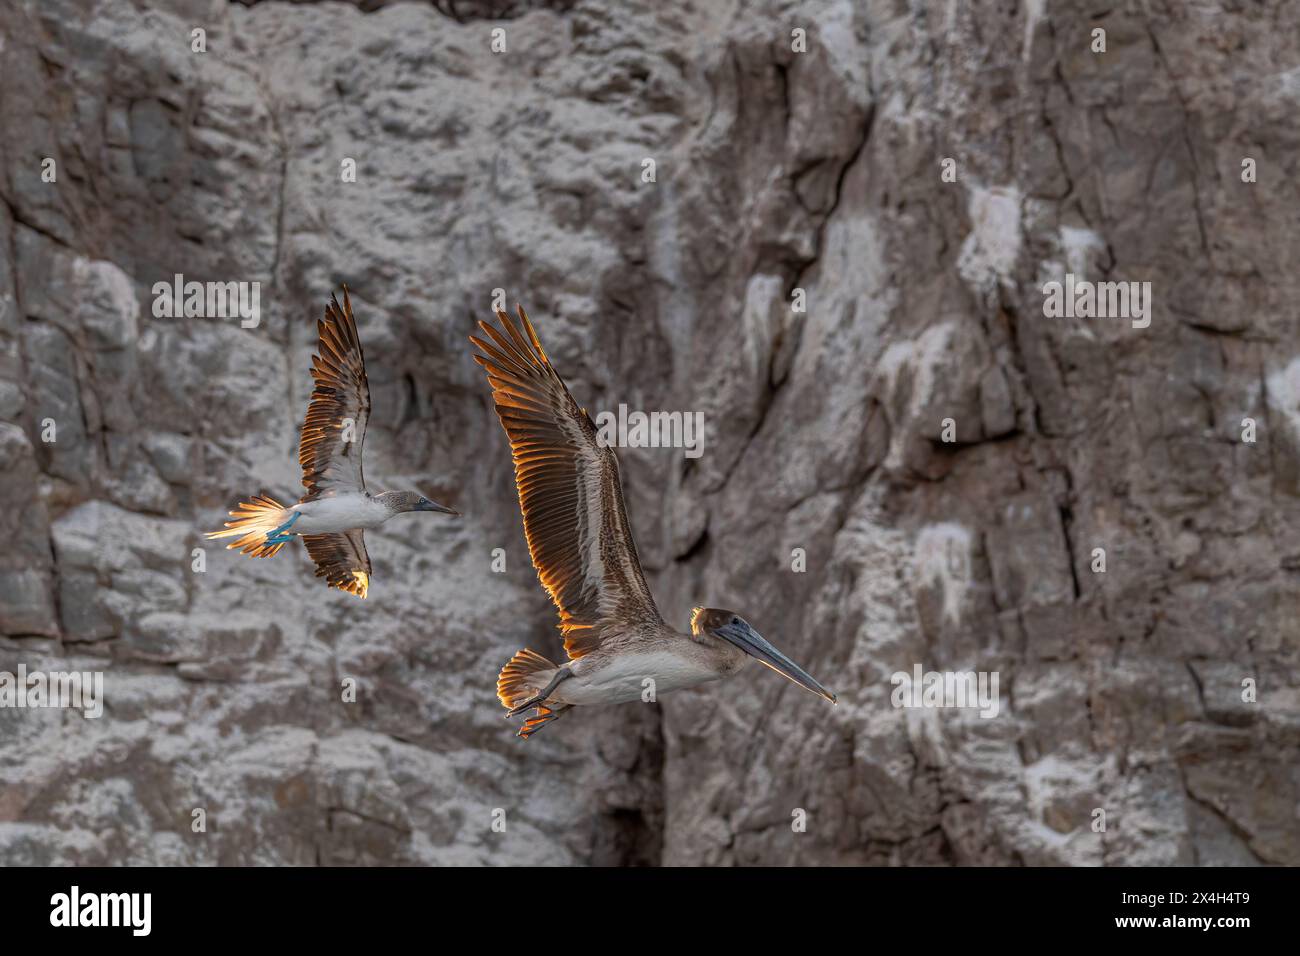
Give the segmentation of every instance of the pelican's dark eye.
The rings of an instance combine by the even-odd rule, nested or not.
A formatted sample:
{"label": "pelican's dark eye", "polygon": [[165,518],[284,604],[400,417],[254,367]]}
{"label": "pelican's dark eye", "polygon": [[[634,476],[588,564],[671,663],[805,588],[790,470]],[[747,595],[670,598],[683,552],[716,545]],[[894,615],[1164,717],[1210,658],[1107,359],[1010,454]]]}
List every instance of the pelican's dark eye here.
{"label": "pelican's dark eye", "polygon": [[739,625],[741,622],[738,616],[733,616],[729,624],[735,625]]}

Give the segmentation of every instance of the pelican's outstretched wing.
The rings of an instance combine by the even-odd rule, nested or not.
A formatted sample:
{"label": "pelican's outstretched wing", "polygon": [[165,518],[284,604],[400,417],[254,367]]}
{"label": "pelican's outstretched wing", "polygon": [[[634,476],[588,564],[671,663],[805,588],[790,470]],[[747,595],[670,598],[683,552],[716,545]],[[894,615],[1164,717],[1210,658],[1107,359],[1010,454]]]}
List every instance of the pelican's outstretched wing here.
{"label": "pelican's outstretched wing", "polygon": [[363,354],[345,285],[343,308],[332,294],[323,320],[318,321],[319,347],[313,359],[311,372],[315,385],[300,435],[299,456],[303,484],[308,491],[303,500],[312,500],[339,491],[365,491],[362,464],[363,444],[370,411],[370,396]]}
{"label": "pelican's outstretched wing", "polygon": [[346,591],[364,599],[367,595],[371,564],[365,547],[363,529],[355,529],[348,532],[301,536],[311,557],[317,566],[316,576],[326,578],[328,585]]}
{"label": "pelican's outstretched wing", "polygon": [[522,307],[518,308],[519,327],[503,312],[496,313],[502,329],[480,321],[486,340],[471,335],[471,341],[483,353],[472,356],[487,372],[498,416],[510,440],[525,531],[533,564],[559,611],[567,654],[574,660],[598,647],[609,624],[662,622],[643,575],[625,510],[617,459],[613,449],[598,445],[596,428],[587,414],[578,406],[549,361]]}

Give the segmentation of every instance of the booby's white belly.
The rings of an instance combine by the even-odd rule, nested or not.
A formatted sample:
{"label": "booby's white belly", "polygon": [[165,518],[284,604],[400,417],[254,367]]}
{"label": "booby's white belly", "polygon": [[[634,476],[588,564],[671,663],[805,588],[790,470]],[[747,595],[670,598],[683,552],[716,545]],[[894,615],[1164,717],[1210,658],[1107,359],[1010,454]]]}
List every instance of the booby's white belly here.
{"label": "booby's white belly", "polygon": [[347,494],[322,498],[294,505],[291,510],[300,515],[289,530],[291,534],[305,535],[320,534],[378,527],[391,515],[386,507],[368,496],[359,494]]}
{"label": "booby's white belly", "polygon": [[[558,702],[579,705],[619,703],[653,699],[666,692],[712,681],[728,675],[707,666],[698,657],[672,653],[662,648],[651,651],[631,651],[614,654],[606,661],[595,662],[587,668],[575,667],[575,675],[559,684],[551,698]],[[576,663],[583,664],[590,657]],[[654,698],[649,696],[652,687]]]}

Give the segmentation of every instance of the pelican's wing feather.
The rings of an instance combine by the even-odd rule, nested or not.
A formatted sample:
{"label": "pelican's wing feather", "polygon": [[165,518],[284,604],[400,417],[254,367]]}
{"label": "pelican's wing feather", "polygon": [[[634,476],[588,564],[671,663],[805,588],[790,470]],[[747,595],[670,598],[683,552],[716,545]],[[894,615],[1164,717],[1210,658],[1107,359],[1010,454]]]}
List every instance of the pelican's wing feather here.
{"label": "pelican's wing feather", "polygon": [[372,569],[364,541],[364,532],[361,528],[345,532],[301,536],[311,557],[317,566],[316,576],[326,578],[328,585],[346,591],[363,599],[367,596],[368,584]]}
{"label": "pelican's wing feather", "polygon": [[518,308],[518,325],[502,311],[496,313],[500,326],[479,322],[484,338],[470,336],[480,353],[472,357],[487,371],[497,413],[510,440],[524,528],[534,567],[559,611],[567,656],[575,660],[597,648],[608,633],[627,634],[629,625],[662,622],[644,578],[625,509],[617,458],[612,448],[598,445],[595,425],[575,401],[551,365],[523,308]]}
{"label": "pelican's wing feather", "polygon": [[299,456],[303,484],[308,491],[303,500],[312,500],[336,492],[360,492],[365,490],[362,462],[363,446],[371,405],[363,354],[347,290],[344,285],[342,309],[333,294],[322,320],[318,322],[319,345],[312,362],[311,374],[315,384],[300,435]]}

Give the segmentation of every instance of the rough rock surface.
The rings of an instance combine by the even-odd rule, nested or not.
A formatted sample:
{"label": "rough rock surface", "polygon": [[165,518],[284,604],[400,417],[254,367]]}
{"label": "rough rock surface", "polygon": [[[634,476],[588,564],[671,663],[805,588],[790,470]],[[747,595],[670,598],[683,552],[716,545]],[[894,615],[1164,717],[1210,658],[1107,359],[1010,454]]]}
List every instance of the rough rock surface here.
{"label": "rough rock surface", "polygon": [[[227,4],[218,0],[20,0],[0,5],[0,498],[0,670],[104,670],[105,715],[0,708],[0,863],[751,863],[1300,864],[1300,337],[1296,332],[1300,10],[1283,1],[1116,3],[1097,13],[1070,3],[684,2]],[[664,616],[683,627],[693,603],[736,608],[841,695],[835,709],[761,669],[657,703],[573,715],[525,744],[513,738],[492,693],[496,671],[520,645],[558,654],[553,614],[526,559],[505,445],[465,339],[498,290],[526,305],[577,398],[589,408],[703,410],[708,443],[697,461],[672,448],[621,451],[631,518]],[[376,576],[367,602],[323,589],[300,548],[257,562],[209,546],[197,572],[195,550],[240,494],[298,492],[294,450],[317,314],[338,282],[353,289],[375,397],[366,472],[375,487],[415,487],[466,512],[462,521],[414,515],[368,536]],[[1042,285],[1068,272],[1090,280],[1151,282],[1152,320],[1046,318]],[[891,674],[913,669],[997,671],[1000,713],[891,707]],[[187,280],[260,282],[262,319],[155,317],[154,283]]]}

